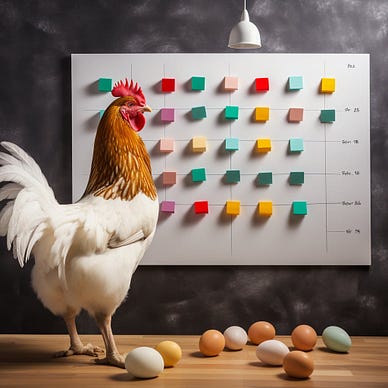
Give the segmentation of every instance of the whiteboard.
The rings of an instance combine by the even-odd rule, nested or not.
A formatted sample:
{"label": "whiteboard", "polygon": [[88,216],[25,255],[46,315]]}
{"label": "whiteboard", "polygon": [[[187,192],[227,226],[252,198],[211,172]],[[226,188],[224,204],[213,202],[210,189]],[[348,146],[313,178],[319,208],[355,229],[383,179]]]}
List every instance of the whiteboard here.
{"label": "whiteboard", "polygon": [[[153,112],[148,114],[146,127],[140,133],[149,151],[160,202],[174,201],[174,213],[160,212],[157,230],[153,243],[141,264],[159,265],[369,265],[371,261],[370,210],[370,130],[369,54],[261,54],[239,53],[232,54],[72,54],[72,123],[73,199],[77,200],[82,195],[88,179],[94,137],[101,111],[109,105],[113,98],[110,93],[98,91],[98,79],[104,78],[112,79],[113,83],[126,77],[139,83]],[[321,93],[321,78],[335,79],[335,92]],[[203,152],[193,152],[193,137],[205,137],[207,149]],[[289,122],[289,108],[303,108],[303,121]],[[162,78],[175,79],[175,91],[162,92],[161,83]],[[239,215],[226,214],[226,201],[240,202]],[[256,121],[256,107],[269,107],[268,121]],[[160,139],[174,139],[174,152],[160,151]],[[260,216],[258,207],[261,202],[272,202],[272,215]],[[206,180],[193,183],[192,169],[205,168]],[[256,91],[256,78],[269,78],[269,91]],[[270,139],[270,152],[257,152],[257,139]],[[272,184],[258,184],[259,172],[272,172]],[[335,111],[335,121],[325,123],[320,120],[322,110]],[[302,89],[290,90],[289,77],[302,77]],[[176,172],[176,184],[163,184],[164,171]],[[303,184],[290,184],[290,172],[303,172]],[[194,203],[198,201],[207,201],[208,213],[196,214]],[[193,90],[192,77],[205,79],[205,90]],[[174,109],[174,121],[163,121],[161,111],[166,108]],[[294,202],[305,204],[308,212],[304,215],[294,215]],[[231,151],[225,149],[226,138],[238,139],[238,149]],[[300,139],[303,151],[290,152],[290,139]],[[206,117],[194,120],[193,107],[205,107]],[[225,118],[226,107],[238,107],[238,118]],[[226,175],[228,170],[238,171],[240,175],[237,181],[229,183]],[[237,82],[237,89],[225,90],[225,78]]]}

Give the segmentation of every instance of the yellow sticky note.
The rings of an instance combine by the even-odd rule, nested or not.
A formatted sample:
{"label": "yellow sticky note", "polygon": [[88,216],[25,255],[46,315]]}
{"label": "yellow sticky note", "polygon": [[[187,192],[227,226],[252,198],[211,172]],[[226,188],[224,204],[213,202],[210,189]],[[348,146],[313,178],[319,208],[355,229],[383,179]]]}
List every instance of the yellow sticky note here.
{"label": "yellow sticky note", "polygon": [[262,201],[258,203],[258,212],[259,216],[268,217],[272,215],[272,202],[270,201]]}
{"label": "yellow sticky note", "polygon": [[256,107],[255,110],[255,120],[260,122],[264,122],[269,120],[269,107]]}
{"label": "yellow sticky note", "polygon": [[336,88],[336,79],[334,78],[323,78],[321,79],[320,92],[323,93],[331,93],[335,92]]}
{"label": "yellow sticky note", "polygon": [[262,139],[257,139],[256,144],[257,151],[261,153],[265,153],[270,152],[272,148],[271,141],[270,139],[266,138],[260,138]]}
{"label": "yellow sticky note", "polygon": [[197,136],[192,138],[192,151],[200,153],[201,152],[205,152],[207,149],[207,138],[202,136]]}
{"label": "yellow sticky note", "polygon": [[240,213],[240,201],[226,201],[226,214],[231,215],[239,215]]}

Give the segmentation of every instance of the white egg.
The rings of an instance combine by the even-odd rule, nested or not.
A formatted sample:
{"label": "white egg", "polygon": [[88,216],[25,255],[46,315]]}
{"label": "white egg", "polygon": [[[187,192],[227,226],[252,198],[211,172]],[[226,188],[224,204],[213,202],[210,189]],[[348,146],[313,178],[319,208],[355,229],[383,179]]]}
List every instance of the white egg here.
{"label": "white egg", "polygon": [[231,326],[225,330],[223,334],[225,338],[225,345],[228,349],[233,350],[241,350],[246,343],[247,343],[248,337],[246,331],[242,328],[238,326]]}
{"label": "white egg", "polygon": [[163,371],[164,367],[164,362],[162,357],[160,353],[154,349],[149,347],[139,347],[134,349],[128,353],[125,359],[125,367],[129,373],[136,377],[141,378],[153,378],[159,375]]}
{"label": "white egg", "polygon": [[264,363],[266,364],[278,366],[282,365],[284,357],[289,353],[289,349],[283,342],[276,340],[267,340],[258,345],[256,352],[257,357]]}

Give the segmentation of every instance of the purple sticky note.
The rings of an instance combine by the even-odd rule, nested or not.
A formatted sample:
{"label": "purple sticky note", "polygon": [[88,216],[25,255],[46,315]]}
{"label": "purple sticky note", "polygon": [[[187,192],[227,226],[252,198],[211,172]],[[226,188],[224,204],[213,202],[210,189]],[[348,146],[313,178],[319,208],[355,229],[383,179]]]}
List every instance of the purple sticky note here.
{"label": "purple sticky note", "polygon": [[175,211],[175,201],[162,201],[160,206],[160,210],[165,213],[174,213]]}
{"label": "purple sticky note", "polygon": [[174,108],[162,108],[161,111],[161,120],[164,122],[171,122],[175,121],[175,112]]}

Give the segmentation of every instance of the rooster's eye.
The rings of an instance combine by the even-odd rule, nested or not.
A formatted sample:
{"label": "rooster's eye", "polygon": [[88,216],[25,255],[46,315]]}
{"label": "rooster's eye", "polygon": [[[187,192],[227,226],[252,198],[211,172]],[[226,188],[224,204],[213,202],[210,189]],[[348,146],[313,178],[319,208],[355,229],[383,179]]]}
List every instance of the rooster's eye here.
{"label": "rooster's eye", "polygon": [[128,102],[126,105],[129,107],[131,107],[135,105],[133,102]]}

